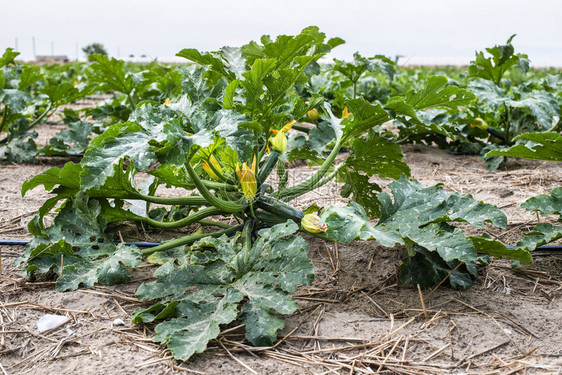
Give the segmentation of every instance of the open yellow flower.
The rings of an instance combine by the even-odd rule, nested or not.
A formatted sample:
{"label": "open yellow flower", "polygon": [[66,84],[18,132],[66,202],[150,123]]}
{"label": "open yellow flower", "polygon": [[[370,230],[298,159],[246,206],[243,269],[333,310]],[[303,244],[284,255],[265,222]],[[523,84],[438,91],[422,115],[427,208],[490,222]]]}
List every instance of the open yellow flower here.
{"label": "open yellow flower", "polygon": [[166,98],[163,104],[167,106],[170,105],[171,101],[170,98]]}
{"label": "open yellow flower", "polygon": [[[203,161],[203,170],[213,179],[217,181],[221,181],[221,180],[214,171],[209,164],[205,161]],[[212,154],[209,159],[211,163],[215,168],[217,170],[220,172],[222,168],[220,164],[216,158]]]}
{"label": "open yellow flower", "polygon": [[275,130],[271,129],[270,130],[274,135],[274,137],[269,138],[269,142],[272,150],[277,152],[282,153],[286,150],[287,144],[287,138],[285,133],[289,131],[295,123],[297,121],[293,120],[286,124],[283,128],[279,130]]}
{"label": "open yellow flower", "polygon": [[242,190],[245,196],[249,201],[255,197],[257,191],[256,170],[256,158],[254,154],[252,166],[250,169],[246,163],[243,164],[241,170],[239,165],[236,166],[236,173],[241,183]]}
{"label": "open yellow flower", "polygon": [[350,115],[352,115],[352,112],[349,112],[347,106],[343,109],[342,114],[342,118],[344,118]]}
{"label": "open yellow flower", "polygon": [[301,226],[307,231],[311,233],[318,233],[325,232],[327,228],[327,223],[319,224],[320,218],[317,214],[307,214],[302,218],[301,222]]}

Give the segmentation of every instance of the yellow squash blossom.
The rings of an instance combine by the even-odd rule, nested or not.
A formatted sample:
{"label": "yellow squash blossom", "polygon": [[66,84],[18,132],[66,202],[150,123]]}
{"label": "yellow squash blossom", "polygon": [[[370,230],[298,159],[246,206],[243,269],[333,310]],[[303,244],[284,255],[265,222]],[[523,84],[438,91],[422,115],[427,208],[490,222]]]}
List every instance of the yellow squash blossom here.
{"label": "yellow squash blossom", "polygon": [[307,231],[311,233],[318,233],[325,232],[327,228],[327,223],[319,224],[320,218],[317,214],[307,214],[302,218],[301,222],[301,226]]}
{"label": "yellow squash blossom", "polygon": [[171,101],[170,98],[166,98],[163,104],[167,106],[170,105]]}
{"label": "yellow squash blossom", "polygon": [[236,166],[236,173],[241,183],[242,190],[245,196],[249,201],[255,197],[257,191],[256,170],[256,159],[255,154],[251,168],[248,167],[246,162],[243,164],[241,170],[239,165]]}
{"label": "yellow squash blossom", "polygon": [[286,124],[283,128],[279,130],[275,130],[271,129],[270,130],[274,135],[274,137],[269,138],[269,142],[272,150],[277,152],[282,153],[286,150],[287,144],[287,138],[285,133],[289,131],[296,121],[292,120]]}
{"label": "yellow squash blossom", "polygon": [[347,106],[343,109],[342,114],[342,118],[344,118],[350,115],[352,115],[352,112],[349,112]]}
{"label": "yellow squash blossom", "polygon": [[307,112],[307,115],[310,120],[315,121],[319,119],[319,114],[317,109],[313,108]]}
{"label": "yellow squash blossom", "polygon": [[[217,181],[221,181],[221,180],[206,161],[203,161],[203,170],[212,178]],[[222,168],[220,164],[214,156],[215,155],[211,155],[209,159],[211,163],[215,168],[217,170],[220,172]]]}

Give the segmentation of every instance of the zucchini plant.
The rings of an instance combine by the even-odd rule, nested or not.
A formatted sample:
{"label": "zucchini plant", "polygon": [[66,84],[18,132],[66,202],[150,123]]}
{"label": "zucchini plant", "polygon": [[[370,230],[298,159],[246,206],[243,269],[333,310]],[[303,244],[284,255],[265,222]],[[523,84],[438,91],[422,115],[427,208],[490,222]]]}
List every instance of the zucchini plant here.
{"label": "zucchini plant", "polygon": [[[166,104],[140,103],[126,121],[117,122],[90,143],[81,162],[50,169],[24,183],[23,194],[41,184],[52,194],[27,227],[35,237],[15,263],[26,264],[27,273],[54,271],[58,276],[56,283],[58,290],[128,282],[131,269],[146,261],[160,265],[153,274],[156,280],[141,284],[136,294],[150,306],[134,313],[133,322],[154,325],[154,341],[166,344],[175,358],[186,359],[202,351],[219,335],[221,328],[236,321],[244,324],[247,341],[260,346],[272,345],[284,323],[281,316],[295,312],[298,306],[289,293],[315,279],[306,238],[312,236],[328,241],[374,240],[385,246],[405,245],[409,253],[401,268],[403,282],[429,286],[449,276],[450,286],[468,288],[482,253],[530,262],[528,250],[508,250],[502,243],[484,238],[467,236],[453,224],[460,221],[478,227],[486,222],[505,228],[506,216],[496,207],[479,202],[466,195],[446,193],[440,186],[427,187],[406,178],[411,174],[398,145],[384,135],[381,125],[390,119],[389,111],[362,98],[346,100],[347,116],[336,116],[321,97],[312,96],[307,104],[293,89],[306,80],[305,68],[342,42],[339,38],[329,39],[314,26],[294,36],[264,37],[239,48],[226,47],[210,54],[187,48],[177,54],[197,64],[190,69],[178,99]],[[150,228],[175,231],[175,238],[147,250],[114,242],[111,225],[129,220]],[[342,183],[341,194],[351,200],[348,206],[310,210],[294,205],[295,199],[335,180]],[[304,157],[319,164],[311,177],[297,184],[289,186],[285,158]],[[320,108],[324,135],[327,143],[320,146],[314,142],[314,132],[300,133],[291,128],[313,108]],[[415,108],[437,102],[454,104],[454,96],[445,89],[428,92]],[[390,195],[369,178],[374,175],[392,179]],[[166,197],[160,191],[165,185],[184,191],[180,196]],[[52,226],[45,226],[44,218],[59,204]],[[336,159],[344,143],[352,146],[348,155]],[[414,104],[396,102],[396,108]]]}

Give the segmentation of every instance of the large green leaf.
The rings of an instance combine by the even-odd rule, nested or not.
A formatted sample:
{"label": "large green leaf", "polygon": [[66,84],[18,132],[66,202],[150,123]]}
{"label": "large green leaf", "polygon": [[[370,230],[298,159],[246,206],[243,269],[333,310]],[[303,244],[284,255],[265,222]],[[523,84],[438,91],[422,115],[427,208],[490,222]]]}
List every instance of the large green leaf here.
{"label": "large green leaf", "polygon": [[82,286],[87,288],[91,288],[97,283],[108,285],[113,285],[127,283],[130,279],[130,274],[129,269],[137,267],[141,261],[141,251],[135,246],[131,246],[121,243],[116,246],[114,251],[110,254],[106,256],[94,259],[87,257],[64,267],[63,272],[57,280],[57,289],[63,291],[75,290]]}
{"label": "large green leaf", "polygon": [[201,54],[198,50],[194,49],[183,49],[176,55],[205,66],[210,65],[214,71],[218,73],[228,79],[231,80],[235,79],[235,74],[227,69],[226,64],[227,62],[221,58],[220,54],[216,53],[207,53]]}
{"label": "large green leaf", "polygon": [[491,156],[506,156],[541,160],[562,161],[562,134],[555,132],[535,132],[531,133],[525,133],[513,139],[519,143],[507,149],[498,149],[487,152],[486,157]]}
{"label": "large green leaf", "polygon": [[468,105],[475,99],[475,95],[471,92],[453,85],[448,85],[448,79],[443,76],[430,76],[425,80],[422,88],[417,91],[414,89],[409,90],[404,97],[399,96],[395,96],[389,99],[384,108],[391,110],[400,118],[410,119],[419,124],[424,124],[419,119],[419,111],[435,108],[443,108],[456,109],[460,106]]}
{"label": "large green leaf", "polygon": [[60,131],[52,138],[49,141],[49,145],[40,150],[40,154],[51,155],[78,154],[83,153],[88,146],[93,129],[93,125],[88,122],[82,121],[77,121],[67,124],[68,128]]}
{"label": "large green leaf", "polygon": [[541,246],[554,241],[558,239],[562,238],[562,226],[558,226],[548,223],[542,223],[537,225],[529,232],[525,233],[523,238],[517,243],[517,248],[525,250],[533,250],[537,248],[535,247]]}
{"label": "large green leaf", "polygon": [[157,161],[156,155],[149,144],[151,137],[141,131],[123,133],[112,139],[107,139],[102,148],[100,147],[90,147],[86,152],[82,161],[83,171],[81,178],[81,186],[82,190],[96,189],[102,186],[105,182],[107,178],[113,176],[115,172],[114,166],[120,164],[125,158],[129,158],[137,170],[143,170],[149,167],[150,164]]}
{"label": "large green leaf", "polygon": [[474,262],[462,264],[458,261],[445,261],[439,255],[420,246],[414,245],[413,248],[415,255],[405,258],[399,270],[401,282],[405,284],[419,285],[420,287],[425,288],[438,284],[448,277],[448,284],[455,289],[468,289],[472,284],[472,278],[475,278],[477,274],[477,268]]}
{"label": "large green leaf", "polygon": [[361,98],[357,99],[354,99],[347,102],[350,111],[353,115],[351,121],[347,118],[343,119],[342,124],[344,124],[343,137],[347,139],[352,139],[359,136],[369,130],[390,120],[388,113],[383,108],[380,104],[372,104]]}
{"label": "large green leaf", "polygon": [[539,211],[544,217],[556,214],[558,215],[562,215],[562,187],[557,187],[548,194],[540,195],[533,197],[524,202],[521,206],[529,211]]}
{"label": "large green leaf", "polygon": [[[166,344],[176,358],[185,360],[195,353],[201,352],[206,348],[208,341],[217,337],[220,332],[220,326],[229,323],[237,318],[246,324],[246,337],[255,345],[271,345],[276,339],[277,331],[283,327],[283,321],[277,314],[289,314],[297,310],[297,304],[288,294],[296,289],[297,285],[310,283],[313,279],[313,266],[307,255],[308,247],[303,238],[293,236],[299,227],[293,222],[289,221],[260,231],[258,238],[251,247],[245,248],[237,242],[238,236],[229,239],[224,236],[218,239],[206,238],[194,244],[190,252],[176,262],[172,261],[165,264],[155,273],[159,280],[139,286],[137,293],[141,299],[148,300],[160,299],[156,306],[135,312],[134,322],[149,322],[161,317],[171,318],[156,325],[154,340]],[[175,314],[162,314],[170,304],[175,306]]]}
{"label": "large green leaf", "polygon": [[105,92],[112,91],[118,91],[129,95],[135,87],[135,82],[131,74],[128,73],[124,68],[125,62],[114,58],[110,58],[106,55],[96,54],[88,55],[88,59],[93,62],[86,71],[89,85],[94,85],[96,90],[101,90]]}
{"label": "large green leaf", "polygon": [[[16,89],[0,89],[0,102],[4,104],[8,109],[14,113],[22,112],[26,107],[27,103],[31,101],[31,97],[27,92]],[[7,131],[4,129],[0,129],[0,131]]]}
{"label": "large green leaf", "polygon": [[57,289],[62,290],[74,290],[81,286],[91,287],[97,282],[109,285],[127,282],[129,278],[129,268],[134,268],[140,263],[141,253],[136,247],[128,247],[121,244],[117,247],[111,238],[105,234],[106,221],[100,216],[101,208],[100,202],[83,195],[78,195],[67,201],[55,219],[53,225],[42,230],[26,247],[24,253],[14,262],[17,264],[28,263],[26,270],[30,274],[37,269],[43,272],[53,269],[61,276],[57,279]]}
{"label": "large green leaf", "polygon": [[[558,215],[558,221],[562,223],[562,187],[557,187],[548,194],[540,195],[530,198],[520,206],[529,211],[536,211],[540,212],[542,216],[546,217],[552,215]],[[517,244],[518,248],[533,250],[537,247],[554,241],[562,237],[562,227],[548,223],[540,223],[534,227],[532,231],[524,234],[524,238]]]}
{"label": "large green leaf", "polygon": [[261,45],[253,41],[242,47],[242,55],[246,57],[246,61],[247,65],[253,65],[256,59],[273,58],[277,61],[276,69],[284,69],[288,68],[296,57],[309,54],[324,54],[337,45],[341,40],[331,40],[326,44],[322,43],[325,39],[325,34],[320,32],[317,27],[312,26],[302,30],[301,33],[295,36],[281,35],[277,36],[275,40],[271,40],[269,36],[262,36],[260,41]]}
{"label": "large green leaf", "polygon": [[560,105],[557,99],[551,94],[542,90],[533,90],[529,92],[521,92],[516,99],[512,99],[506,102],[506,105],[516,108],[528,109],[530,113],[543,130],[551,130],[555,122],[560,119]]}
{"label": "large green leaf", "polygon": [[378,184],[369,182],[369,176],[361,174],[358,172],[344,167],[339,173],[339,179],[345,183],[340,190],[341,197],[352,197],[352,200],[362,206],[365,210],[368,216],[376,216],[380,215],[379,208],[378,192],[382,190]]}
{"label": "large green leaf", "polygon": [[61,105],[67,103],[71,102],[77,99],[80,95],[79,90],[70,82],[64,82],[58,85],[50,85],[41,89],[40,92],[48,96],[51,103],[56,107]]}
{"label": "large green leaf", "polygon": [[381,136],[374,132],[370,132],[366,137],[358,138],[353,141],[352,145],[353,153],[345,162],[346,166],[352,168],[356,171],[361,171],[370,176],[376,175],[380,177],[397,179],[404,175],[407,177],[410,175],[410,168],[402,160],[403,154],[399,146],[394,142]]}
{"label": "large green leaf", "polygon": [[0,58],[0,67],[3,67],[10,64],[14,64],[15,60],[15,58],[21,53],[17,52],[14,52],[12,48],[7,48],[3,54]]}
{"label": "large green leaf", "polygon": [[[474,200],[471,196],[454,193],[448,193],[438,186],[426,187],[416,182],[411,182],[403,177],[399,180],[395,181],[390,184],[394,199],[387,193],[377,194],[378,204],[369,208],[379,213],[379,220],[375,226],[370,224],[363,208],[354,203],[344,208],[330,208],[320,217],[327,226],[326,235],[328,239],[346,243],[357,239],[366,240],[373,239],[385,246],[391,247],[397,244],[415,244],[427,250],[437,252],[444,261],[460,260],[466,262],[477,260],[477,253],[486,253],[489,246],[491,254],[505,256],[528,263],[530,258],[526,252],[510,251],[506,248],[498,248],[499,245],[467,238],[462,231],[448,223],[457,222],[465,222],[480,228],[486,222],[505,229],[507,222],[506,216],[497,207]],[[375,203],[371,196],[369,204]]]}

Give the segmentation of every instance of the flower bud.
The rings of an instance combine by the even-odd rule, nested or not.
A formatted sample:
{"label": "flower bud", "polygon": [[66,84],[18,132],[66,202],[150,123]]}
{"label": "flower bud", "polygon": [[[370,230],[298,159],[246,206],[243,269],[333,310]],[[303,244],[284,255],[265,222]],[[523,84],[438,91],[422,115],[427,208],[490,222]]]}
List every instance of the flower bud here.
{"label": "flower bud", "polygon": [[[213,179],[217,181],[221,181],[221,180],[214,171],[209,164],[205,161],[203,161],[203,170]],[[209,159],[209,160],[215,169],[220,172],[222,168],[220,164],[216,158],[212,154]]]}
{"label": "flower bud", "polygon": [[256,168],[256,158],[254,155],[253,163],[250,169],[245,162],[243,165],[241,170],[239,165],[236,166],[236,173],[241,183],[242,191],[245,197],[249,200],[253,199],[255,197],[257,190],[257,183],[255,174]]}
{"label": "flower bud", "polygon": [[327,228],[327,223],[319,224],[320,218],[317,214],[307,214],[302,218],[301,222],[301,226],[307,231],[311,233],[318,233],[325,232]]}
{"label": "flower bud", "polygon": [[272,150],[277,152],[282,153],[286,150],[287,144],[287,138],[283,132],[279,131],[274,137],[269,138],[270,145]]}
{"label": "flower bud", "polygon": [[317,121],[319,118],[319,114],[317,110],[317,109],[314,108],[310,110],[307,113],[308,118],[313,121]]}
{"label": "flower bud", "polygon": [[352,115],[352,112],[349,112],[347,106],[343,109],[342,114],[342,119],[350,115]]}
{"label": "flower bud", "polygon": [[282,153],[286,150],[287,144],[287,138],[284,133],[289,131],[296,121],[292,120],[286,124],[283,128],[279,130],[275,130],[271,129],[270,130],[274,135],[274,137],[269,138],[269,142],[272,150],[277,152]]}

